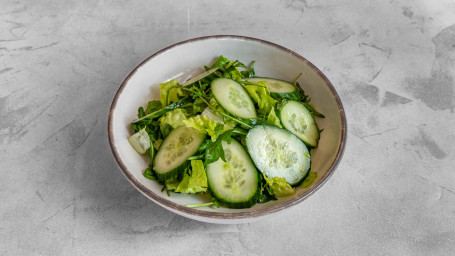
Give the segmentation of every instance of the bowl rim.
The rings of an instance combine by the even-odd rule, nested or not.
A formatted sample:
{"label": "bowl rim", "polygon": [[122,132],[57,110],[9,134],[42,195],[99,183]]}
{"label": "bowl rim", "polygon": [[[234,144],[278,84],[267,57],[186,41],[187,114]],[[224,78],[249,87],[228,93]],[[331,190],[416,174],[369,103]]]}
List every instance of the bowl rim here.
{"label": "bowl rim", "polygon": [[[333,85],[325,75],[313,64],[305,58],[297,53],[287,48],[272,42],[261,39],[251,37],[235,35],[213,35],[211,36],[205,36],[188,39],[171,45],[156,52],[137,65],[131,73],[124,80],[114,96],[108,115],[108,136],[110,147],[117,164],[124,175],[131,184],[140,192],[156,203],[177,213],[179,212],[185,216],[192,215],[204,219],[241,219],[247,219],[265,216],[285,209],[302,202],[322,187],[333,174],[342,158],[345,148],[347,132],[347,125],[345,112],[339,96]],[[205,211],[194,208],[187,207],[168,200],[154,192],[138,181],[130,172],[120,157],[116,145],[113,134],[113,114],[116,108],[118,99],[129,80],[142,66],[155,57],[174,48],[182,45],[199,41],[210,40],[215,39],[231,39],[245,41],[250,41],[274,47],[282,51],[288,52],[309,65],[312,69],[318,73],[328,86],[336,101],[341,119],[341,142],[338,148],[336,156],[329,169],[323,177],[300,196],[280,204],[267,208],[260,209],[252,211],[238,212],[221,212]]]}

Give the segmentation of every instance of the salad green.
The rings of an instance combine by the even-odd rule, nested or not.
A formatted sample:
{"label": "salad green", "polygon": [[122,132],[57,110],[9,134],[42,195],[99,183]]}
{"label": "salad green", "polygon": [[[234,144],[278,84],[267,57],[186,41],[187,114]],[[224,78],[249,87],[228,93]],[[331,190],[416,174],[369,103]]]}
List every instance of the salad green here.
{"label": "salad green", "polygon": [[187,207],[216,206],[222,205],[231,208],[243,208],[250,207],[257,203],[264,203],[282,196],[289,196],[295,194],[295,187],[304,184],[306,188],[316,179],[315,173],[310,171],[311,158],[309,148],[317,147],[321,131],[318,129],[315,117],[324,118],[310,103],[310,99],[296,81],[300,75],[292,82],[271,78],[255,76],[254,61],[248,66],[236,60],[232,60],[221,55],[212,66],[204,66],[206,71],[181,84],[175,79],[160,84],[160,99],[149,101],[146,108],[138,107],[138,119],[131,121],[134,132],[128,139],[133,148],[140,154],[146,154],[150,159],[150,164],[143,173],[144,177],[159,182],[171,197],[170,192],[196,194],[209,192],[212,196],[212,202],[187,206]]}

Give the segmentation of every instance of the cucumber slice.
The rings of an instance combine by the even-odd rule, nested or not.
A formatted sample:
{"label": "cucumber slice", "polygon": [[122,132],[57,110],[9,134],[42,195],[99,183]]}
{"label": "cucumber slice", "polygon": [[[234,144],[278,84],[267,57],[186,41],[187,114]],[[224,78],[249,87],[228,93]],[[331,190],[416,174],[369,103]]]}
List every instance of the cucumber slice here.
{"label": "cucumber slice", "polygon": [[211,88],[214,97],[220,106],[228,112],[233,115],[240,118],[247,119],[253,119],[257,118],[255,107],[253,102],[244,88],[240,84],[235,81],[231,79],[225,78],[218,78],[213,80],[211,84]]}
{"label": "cucumber slice", "polygon": [[188,165],[187,158],[195,154],[205,138],[205,134],[200,133],[197,129],[183,125],[172,130],[162,143],[154,159],[153,165],[158,181],[164,184],[165,182],[175,181],[182,172]]}
{"label": "cucumber slice", "polygon": [[276,99],[284,99],[284,98],[296,100],[302,99],[296,87],[292,84],[288,82],[282,80],[271,78],[260,77],[256,77],[254,78],[249,78],[244,80],[246,80],[253,83],[257,83],[263,81],[265,81],[268,87],[271,96]]}
{"label": "cucumber slice", "polygon": [[207,174],[208,184],[213,196],[217,198],[220,203],[230,208],[246,208],[250,207],[256,203],[257,198],[259,191],[259,177],[256,169],[248,154],[240,143],[233,139],[229,145],[226,141],[221,142],[224,150],[226,162],[221,159],[211,164],[207,165]]}
{"label": "cucumber slice", "polygon": [[288,101],[283,106],[280,111],[280,119],[284,127],[285,128],[290,131],[297,136],[309,146],[313,147],[317,147],[320,136],[318,126],[309,110],[301,103],[296,101]]}
{"label": "cucumber slice", "polygon": [[265,125],[259,125],[252,128],[248,133],[246,137],[246,143],[248,151],[257,168],[268,177],[278,177],[285,178],[287,183],[291,185],[296,185],[301,182],[309,170],[310,166],[310,157],[309,152],[306,146],[297,136],[286,130],[275,126]]}

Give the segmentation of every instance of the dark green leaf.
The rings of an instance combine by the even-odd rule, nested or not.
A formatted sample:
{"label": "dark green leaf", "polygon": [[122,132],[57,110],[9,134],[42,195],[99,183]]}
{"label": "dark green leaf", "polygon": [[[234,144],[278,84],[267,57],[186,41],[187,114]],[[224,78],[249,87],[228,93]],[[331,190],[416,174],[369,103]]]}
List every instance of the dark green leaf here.
{"label": "dark green leaf", "polygon": [[141,118],[146,115],[146,114],[143,107],[141,107],[143,106],[139,107],[138,112],[138,118]]}
{"label": "dark green leaf", "polygon": [[247,131],[243,129],[239,128],[234,128],[234,129],[227,131],[219,136],[218,137],[216,141],[209,141],[208,145],[206,146],[205,163],[203,164],[207,165],[214,162],[219,161],[217,160],[221,158],[224,162],[226,162],[224,150],[222,146],[222,141],[226,141],[229,145],[231,143],[232,137],[232,136],[241,135],[246,135]]}
{"label": "dark green leaf", "polygon": [[303,102],[303,103],[305,106],[310,112],[313,116],[316,116],[321,118],[325,118],[325,116],[317,111],[316,110],[314,107],[315,106],[310,105],[309,103]]}
{"label": "dark green leaf", "polygon": [[149,101],[148,104],[147,108],[145,112],[145,114],[149,114],[154,112],[162,108],[162,105],[160,101],[159,100],[155,100],[153,101]]}
{"label": "dark green leaf", "polygon": [[217,60],[209,69],[210,69],[218,67],[223,67],[228,61],[229,63],[229,59],[225,58],[224,56],[220,56]]}
{"label": "dark green leaf", "polygon": [[146,168],[143,174],[143,176],[151,180],[156,180],[156,177],[152,169],[153,168],[148,167],[147,170]]}

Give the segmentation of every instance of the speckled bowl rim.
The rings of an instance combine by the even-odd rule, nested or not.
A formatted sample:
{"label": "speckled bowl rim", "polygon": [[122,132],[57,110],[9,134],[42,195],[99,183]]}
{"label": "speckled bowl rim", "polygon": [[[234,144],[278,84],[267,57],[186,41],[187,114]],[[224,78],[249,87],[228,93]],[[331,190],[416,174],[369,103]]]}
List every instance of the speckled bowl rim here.
{"label": "speckled bowl rim", "polygon": [[[212,36],[207,36],[190,39],[169,46],[153,54],[138,65],[125,79],[116,93],[110,108],[108,119],[108,137],[111,150],[118,165],[124,175],[132,185],[142,193],[157,203],[165,207],[180,212],[186,216],[191,215],[203,218],[233,220],[237,219],[240,220],[251,219],[271,214],[280,211],[297,204],[305,200],[319,189],[331,177],[339,163],[343,155],[346,141],[347,129],[346,118],[344,109],[340,99],[334,87],[327,77],[314,65],[309,61],[297,53],[282,46],[265,40],[250,37],[233,35],[216,35]],[[178,46],[198,41],[211,40],[214,39],[230,39],[247,41],[251,41],[272,46],[280,50],[288,52],[308,64],[313,70],[317,72],[326,83],[336,101],[341,119],[341,142],[338,148],[336,156],[330,168],[320,180],[300,196],[280,204],[267,208],[243,212],[219,212],[205,211],[194,208],[189,208],[166,199],[158,195],[142,184],[132,175],[120,157],[116,145],[113,135],[113,113],[116,107],[118,99],[130,78],[136,73],[139,68],[153,58]]]}

